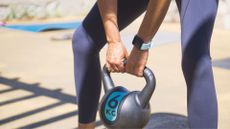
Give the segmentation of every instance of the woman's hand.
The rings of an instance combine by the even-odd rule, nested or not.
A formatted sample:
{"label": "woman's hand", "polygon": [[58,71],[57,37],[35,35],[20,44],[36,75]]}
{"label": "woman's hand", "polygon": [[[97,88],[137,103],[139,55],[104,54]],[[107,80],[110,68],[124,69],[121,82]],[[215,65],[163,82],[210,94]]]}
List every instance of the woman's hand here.
{"label": "woman's hand", "polygon": [[117,20],[117,0],[97,0],[97,3],[99,8],[103,23],[104,26],[106,39],[108,43],[108,47],[106,57],[106,65],[109,71],[112,72],[125,72],[125,68],[123,62],[123,60],[127,58],[128,54],[126,49],[121,41],[118,25]]}
{"label": "woman's hand", "polygon": [[129,56],[127,60],[126,67],[125,65],[126,72],[137,76],[140,77],[144,76],[143,75],[143,72],[147,62],[148,58],[149,51],[148,50],[142,51],[138,49],[135,47],[133,47],[133,48],[130,55]]}
{"label": "woman's hand", "polygon": [[106,57],[106,65],[109,71],[112,72],[123,72],[124,74],[125,70],[125,67],[123,62],[126,58],[127,60],[128,55],[127,51],[124,45],[120,42],[115,42],[117,43],[108,43],[108,47]]}

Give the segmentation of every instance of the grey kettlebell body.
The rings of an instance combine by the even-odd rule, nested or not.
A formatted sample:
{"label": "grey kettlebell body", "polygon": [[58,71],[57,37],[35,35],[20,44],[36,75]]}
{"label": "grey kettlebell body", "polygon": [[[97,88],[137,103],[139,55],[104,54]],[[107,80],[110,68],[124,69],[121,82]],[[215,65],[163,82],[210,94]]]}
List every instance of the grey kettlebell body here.
{"label": "grey kettlebell body", "polygon": [[143,128],[147,123],[149,119],[151,111],[149,101],[155,89],[155,77],[151,70],[150,69],[146,67],[144,70],[144,77],[146,81],[146,84],[142,91],[135,91],[129,92],[126,88],[119,86],[115,87],[110,75],[110,74],[106,67],[104,65],[102,72],[102,76],[105,93],[104,97],[102,99],[99,109],[100,117],[102,121],[107,128],[121,129],[130,128],[134,129],[135,128]]}

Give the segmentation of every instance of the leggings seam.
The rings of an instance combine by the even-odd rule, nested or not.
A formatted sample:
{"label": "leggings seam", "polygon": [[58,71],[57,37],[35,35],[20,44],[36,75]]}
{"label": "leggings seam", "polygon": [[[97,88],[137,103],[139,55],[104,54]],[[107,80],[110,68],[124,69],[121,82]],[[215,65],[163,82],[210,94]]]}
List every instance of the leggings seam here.
{"label": "leggings seam", "polygon": [[187,6],[186,4],[185,12],[182,17],[181,20],[182,24],[184,19],[184,18],[187,12],[187,10],[191,0],[189,0]]}

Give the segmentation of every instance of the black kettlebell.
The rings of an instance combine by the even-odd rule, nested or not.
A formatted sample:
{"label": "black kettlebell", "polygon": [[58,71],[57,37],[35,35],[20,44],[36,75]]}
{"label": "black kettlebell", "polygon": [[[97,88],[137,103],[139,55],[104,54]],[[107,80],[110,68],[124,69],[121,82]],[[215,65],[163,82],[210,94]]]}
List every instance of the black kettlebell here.
{"label": "black kettlebell", "polygon": [[102,99],[99,109],[100,117],[102,121],[107,128],[116,129],[132,129],[143,128],[147,123],[150,117],[150,113],[151,113],[149,101],[154,91],[155,87],[155,77],[153,73],[149,68],[145,67],[144,72],[144,77],[146,81],[146,84],[142,91],[134,91],[130,92],[125,88],[121,86],[117,86],[115,87],[110,75],[110,73],[104,65],[102,72],[102,76],[105,94]]}

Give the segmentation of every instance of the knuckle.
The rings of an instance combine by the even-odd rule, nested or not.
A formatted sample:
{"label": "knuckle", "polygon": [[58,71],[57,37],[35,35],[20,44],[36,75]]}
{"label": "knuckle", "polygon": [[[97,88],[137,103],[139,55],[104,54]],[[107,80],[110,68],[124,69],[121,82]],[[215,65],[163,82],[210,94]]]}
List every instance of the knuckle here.
{"label": "knuckle", "polygon": [[140,73],[144,70],[143,69],[142,67],[139,67],[138,70]]}
{"label": "knuckle", "polygon": [[114,64],[114,60],[110,60],[109,62],[110,64]]}
{"label": "knuckle", "polygon": [[106,61],[110,64],[115,64],[115,60],[113,59],[109,59]]}
{"label": "knuckle", "polygon": [[132,71],[129,69],[127,69],[126,72],[130,74],[132,74]]}
{"label": "knuckle", "polygon": [[116,70],[114,70],[114,73],[118,73],[118,71]]}

